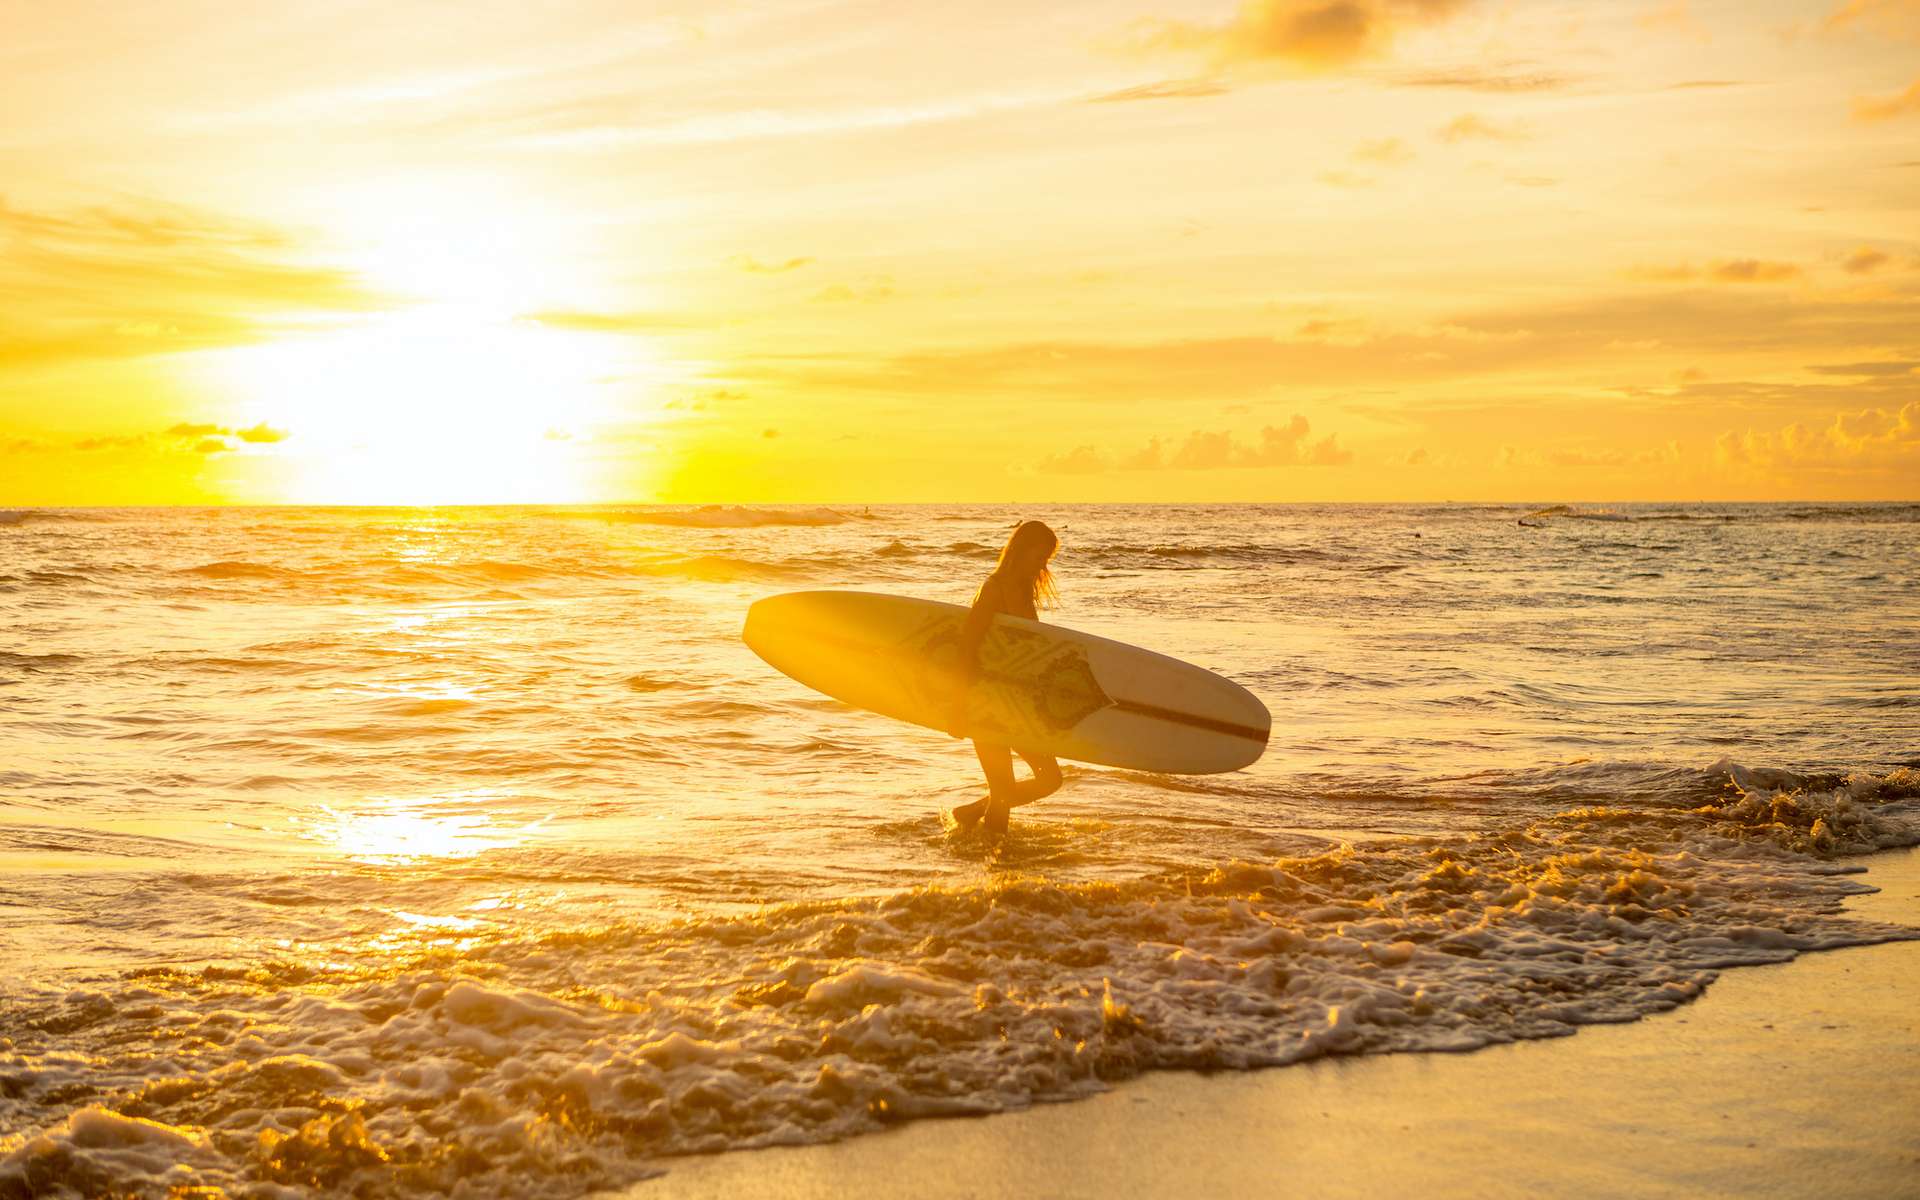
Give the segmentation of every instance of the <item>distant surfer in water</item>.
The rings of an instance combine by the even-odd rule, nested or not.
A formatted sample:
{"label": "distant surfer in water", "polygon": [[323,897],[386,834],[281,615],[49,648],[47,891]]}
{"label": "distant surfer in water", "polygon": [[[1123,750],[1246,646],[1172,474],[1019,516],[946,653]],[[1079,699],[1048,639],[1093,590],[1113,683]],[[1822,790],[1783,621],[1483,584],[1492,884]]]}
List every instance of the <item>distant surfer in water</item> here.
{"label": "distant surfer in water", "polygon": [[[977,592],[960,635],[960,681],[950,730],[957,736],[965,736],[969,694],[978,672],[980,647],[996,614],[1036,619],[1039,607],[1053,607],[1058,599],[1049,565],[1060,544],[1054,532],[1041,521],[1024,521],[1015,528],[1002,551],[996,567]],[[1064,779],[1054,756],[974,738],[973,745],[989,786],[988,797],[953,809],[952,817],[962,829],[981,821],[989,832],[1004,833],[1012,808],[1041,799],[1059,789]],[[1034,776],[1026,781],[1015,780],[1012,758],[1015,751],[1029,764]]]}

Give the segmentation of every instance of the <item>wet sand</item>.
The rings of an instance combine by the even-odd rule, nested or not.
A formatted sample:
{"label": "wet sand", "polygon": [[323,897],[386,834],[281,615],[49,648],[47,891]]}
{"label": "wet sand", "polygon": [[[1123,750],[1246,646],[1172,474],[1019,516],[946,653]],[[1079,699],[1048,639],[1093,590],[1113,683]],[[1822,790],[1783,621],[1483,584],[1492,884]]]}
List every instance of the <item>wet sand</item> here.
{"label": "wet sand", "polygon": [[[1500,1046],[1466,1054],[1413,1054],[1337,1059],[1246,1075],[1155,1074],[1089,1100],[980,1119],[928,1121],[834,1145],[782,1148],[672,1161],[667,1175],[619,1193],[630,1198],[844,1197],[848,1194],[911,1195],[918,1200],[1047,1196],[1092,1198],[1308,1195],[1317,1197],[1613,1195],[1690,1197],[1703,1195],[1861,1197],[1920,1196],[1920,941],[1806,954],[1791,963],[1726,971],[1698,1002],[1634,1024],[1587,1027],[1573,1037]],[[1861,916],[1920,926],[1920,849],[1862,859],[1880,893],[1849,902]]]}

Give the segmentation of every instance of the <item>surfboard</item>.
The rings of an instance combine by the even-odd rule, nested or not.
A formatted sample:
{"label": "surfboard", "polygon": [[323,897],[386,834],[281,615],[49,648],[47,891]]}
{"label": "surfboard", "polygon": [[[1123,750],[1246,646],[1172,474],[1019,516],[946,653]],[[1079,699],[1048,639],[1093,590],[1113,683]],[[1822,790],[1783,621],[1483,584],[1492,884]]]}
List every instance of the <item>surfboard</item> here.
{"label": "surfboard", "polygon": [[[1270,735],[1270,714],[1249,690],[1204,668],[1132,645],[1025,618],[996,615],[981,645],[978,672],[968,698],[963,735],[1074,760],[1159,773],[1206,774],[1237,770],[1260,758]],[[960,630],[968,610],[958,605],[891,595],[850,591],[805,591],[762,598],[749,608],[742,639],[762,659],[791,678],[857,708],[945,732],[956,708]]]}

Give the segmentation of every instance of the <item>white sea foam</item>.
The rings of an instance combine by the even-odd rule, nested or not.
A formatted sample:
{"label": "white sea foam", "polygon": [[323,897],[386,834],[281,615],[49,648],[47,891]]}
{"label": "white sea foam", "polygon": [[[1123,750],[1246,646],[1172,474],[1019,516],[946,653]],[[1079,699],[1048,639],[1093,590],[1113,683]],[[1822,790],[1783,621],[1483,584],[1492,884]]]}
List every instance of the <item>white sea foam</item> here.
{"label": "white sea foam", "polygon": [[[1619,505],[1620,522],[1549,516],[1550,536],[1509,536],[1527,507],[1130,506],[837,509],[141,510],[32,514],[0,529],[0,679],[7,709],[0,820],[0,1197],[155,1195],[198,1184],[240,1195],[568,1196],[655,1170],[674,1153],[844,1136],[924,1113],[989,1111],[1082,1093],[1151,1067],[1236,1067],[1395,1049],[1460,1049],[1631,1017],[1685,1000],[1722,968],[1897,933],[1840,916],[1859,864],[1838,857],[1909,838],[1915,822],[1913,632],[1920,619],[1920,507]],[[1004,845],[946,836],[937,811],[979,794],[967,746],[818,698],[756,661],[737,636],[747,603],[777,589],[847,587],[962,600],[972,592],[1016,519],[1032,515],[1062,531],[1060,621],[1198,661],[1255,689],[1277,717],[1268,756],[1245,773],[1178,780],[1068,764],[1068,787],[1019,814]]]}
{"label": "white sea foam", "polygon": [[1845,918],[1839,902],[1861,888],[1831,856],[1920,839],[1920,776],[1910,769],[1827,782],[1724,762],[1692,808],[1585,807],[1472,836],[1400,839],[1127,882],[1064,883],[1020,876],[652,926],[623,924],[425,950],[394,966],[329,969],[322,952],[243,971],[161,971],[16,1006],[0,1056],[0,1111],[11,1129],[0,1163],[0,1197],[151,1193],[189,1184],[284,1194],[567,1196],[641,1177],[673,1154],[843,1137],[914,1116],[993,1111],[1082,1094],[1149,1068],[1241,1069],[1358,1052],[1465,1049],[1638,1017],[1686,1002],[1722,969],[1917,932]]}

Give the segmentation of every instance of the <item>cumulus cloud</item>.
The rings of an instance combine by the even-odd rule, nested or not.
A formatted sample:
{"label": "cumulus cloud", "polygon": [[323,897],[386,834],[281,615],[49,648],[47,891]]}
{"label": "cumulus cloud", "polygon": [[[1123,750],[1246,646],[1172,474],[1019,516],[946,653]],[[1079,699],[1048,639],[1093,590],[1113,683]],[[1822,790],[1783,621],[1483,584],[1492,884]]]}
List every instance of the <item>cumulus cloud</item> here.
{"label": "cumulus cloud", "polygon": [[1717,281],[1735,283],[1766,282],[1779,282],[1799,278],[1803,271],[1794,264],[1753,259],[1740,259],[1715,263],[1709,269],[1710,276]]}
{"label": "cumulus cloud", "polygon": [[272,427],[263,422],[244,429],[236,429],[212,423],[182,422],[162,430],[150,433],[96,436],[80,439],[71,444],[79,451],[138,450],[162,453],[186,452],[208,454],[230,451],[236,447],[226,439],[233,438],[247,444],[269,444],[285,440],[289,435],[287,431]]}
{"label": "cumulus cloud", "polygon": [[73,443],[73,448],[82,451],[93,451],[136,448],[148,444],[152,439],[152,435],[119,435],[99,436],[80,439]]}
{"label": "cumulus cloud", "polygon": [[1301,72],[1319,72],[1339,69],[1386,53],[1397,36],[1409,29],[1444,21],[1466,6],[1467,0],[1247,0],[1231,18],[1219,24],[1195,24],[1179,21],[1153,22],[1140,27],[1137,41],[1142,49],[1198,56],[1224,68],[1251,67]]}
{"label": "cumulus cloud", "polygon": [[1193,430],[1177,442],[1156,437],[1134,451],[1114,460],[1089,445],[1078,445],[1066,453],[1042,459],[1041,470],[1071,474],[1093,474],[1115,469],[1136,471],[1246,469],[1300,466],[1341,466],[1353,462],[1352,452],[1339,445],[1335,434],[1313,440],[1308,419],[1296,414],[1283,426],[1266,426],[1250,441],[1230,431]]}
{"label": "cumulus cloud", "polygon": [[1715,460],[1727,468],[1773,468],[1817,471],[1879,469],[1907,472],[1920,468],[1920,401],[1912,401],[1895,410],[1880,408],[1836,412],[1830,424],[1812,430],[1798,421],[1773,431],[1725,431],[1716,440]]}
{"label": "cumulus cloud", "polygon": [[185,439],[190,439],[223,434],[229,431],[223,427],[212,424],[190,423],[179,423],[164,431],[166,436]]}
{"label": "cumulus cloud", "polygon": [[1061,474],[1098,474],[1109,470],[1111,465],[1103,454],[1090,445],[1081,444],[1062,454],[1052,455],[1043,458],[1039,465],[1041,470]]}
{"label": "cumulus cloud", "polygon": [[1842,262],[1843,269],[1850,274],[1869,274],[1890,261],[1890,255],[1875,248],[1863,246],[1850,253]]}
{"label": "cumulus cloud", "polygon": [[1617,448],[1580,448],[1555,450],[1546,454],[1545,461],[1553,465],[1574,468],[1608,468],[1639,467],[1677,463],[1683,456],[1678,442],[1671,440],[1661,447],[1636,451]]}

